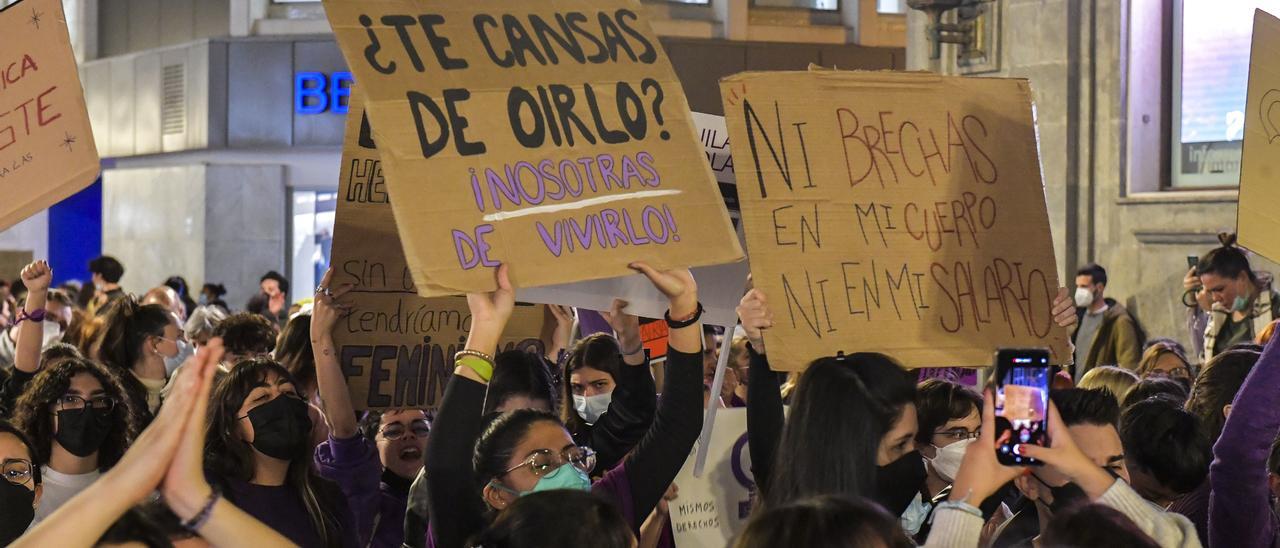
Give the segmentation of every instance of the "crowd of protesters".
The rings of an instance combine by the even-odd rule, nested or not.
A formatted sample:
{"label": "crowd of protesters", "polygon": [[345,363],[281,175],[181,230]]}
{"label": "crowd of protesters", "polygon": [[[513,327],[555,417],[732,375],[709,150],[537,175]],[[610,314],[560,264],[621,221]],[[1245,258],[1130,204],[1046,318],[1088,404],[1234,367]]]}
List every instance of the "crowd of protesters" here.
{"label": "crowd of protesters", "polygon": [[[763,336],[774,326],[773,296],[751,289],[738,304],[739,328],[728,333],[702,327],[698,283],[688,271],[630,265],[668,299],[666,356],[658,365],[641,340],[640,323],[621,300],[599,313],[552,305],[543,354],[505,349],[499,344],[516,304],[505,266],[495,269],[496,291],[468,295],[470,328],[438,407],[356,411],[332,333],[354,310],[350,285],[333,283],[331,271],[311,295],[297,299],[284,275],[269,271],[243,310],[227,306],[225,286],[206,283],[197,293],[182,276],[155,275],[155,287],[121,287],[125,266],[105,255],[90,262],[91,281],[54,286],[50,265],[34,261],[0,288],[0,546],[80,546],[133,543],[162,547],[195,540],[226,546],[376,546],[381,547],[674,546],[667,504],[681,496],[671,484],[697,443],[706,406],[745,407],[755,489],[747,525],[731,542],[736,547],[818,546],[1055,546],[1280,547],[1276,500],[1280,492],[1280,343],[1272,340],[1280,314],[1280,297],[1229,235],[1186,274],[1187,332],[1176,338],[1150,338],[1137,318],[1107,294],[1106,268],[1087,264],[1053,302],[1054,321],[1072,334],[1073,354],[1062,358],[1049,393],[1048,444],[1019,447],[1042,466],[1016,467],[1000,464],[991,388],[922,377],[888,355],[851,349],[802,364],[772,363]],[[729,352],[721,391],[710,393],[720,351]]]}

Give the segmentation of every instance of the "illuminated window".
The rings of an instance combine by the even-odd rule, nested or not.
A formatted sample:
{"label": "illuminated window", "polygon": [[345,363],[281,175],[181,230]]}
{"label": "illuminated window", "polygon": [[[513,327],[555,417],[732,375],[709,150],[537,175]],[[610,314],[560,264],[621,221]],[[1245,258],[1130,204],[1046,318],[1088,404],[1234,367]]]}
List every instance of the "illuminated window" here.
{"label": "illuminated window", "polygon": [[752,0],[752,5],[758,7],[802,8],[820,11],[837,11],[839,8],[839,0]]}
{"label": "illuminated window", "polygon": [[1174,23],[1172,136],[1171,169],[1173,188],[1234,186],[1238,184],[1252,27],[1255,7],[1280,15],[1280,0],[1238,0],[1226,2],[1210,2],[1201,0],[1175,1]]}
{"label": "illuminated window", "polygon": [[877,12],[883,14],[905,14],[906,10],[905,0],[876,0]]}

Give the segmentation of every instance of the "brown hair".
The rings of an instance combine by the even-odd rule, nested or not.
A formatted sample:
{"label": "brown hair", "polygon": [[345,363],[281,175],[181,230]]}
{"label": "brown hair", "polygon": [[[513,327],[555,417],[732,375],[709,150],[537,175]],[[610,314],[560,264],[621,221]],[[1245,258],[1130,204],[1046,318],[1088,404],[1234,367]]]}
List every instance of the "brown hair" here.
{"label": "brown hair", "polygon": [[624,366],[619,344],[613,336],[602,333],[596,333],[584,338],[577,342],[563,363],[561,387],[560,416],[568,431],[575,434],[580,433],[587,428],[586,422],[579,416],[575,408],[570,378],[573,372],[585,367],[595,369],[609,374],[616,380],[619,376],[620,368]]}
{"label": "brown hair", "polygon": [[14,406],[14,424],[31,439],[41,462],[48,462],[50,456],[55,433],[52,417],[55,412],[52,408],[58,398],[66,394],[70,387],[72,378],[81,373],[88,373],[97,379],[107,395],[115,401],[112,413],[113,426],[98,452],[98,466],[100,471],[106,471],[119,461],[129,446],[140,433],[142,426],[141,416],[126,393],[118,374],[95,362],[81,358],[72,358],[53,363],[35,376]]}
{"label": "brown hair", "polygon": [[1186,357],[1180,349],[1172,343],[1164,342],[1158,342],[1149,346],[1144,352],[1137,368],[1136,373],[1139,377],[1146,377],[1154,368],[1159,361],[1161,357],[1167,354],[1171,354],[1179,358],[1186,367],[1189,375],[1191,372],[1191,367],[1189,362]]}

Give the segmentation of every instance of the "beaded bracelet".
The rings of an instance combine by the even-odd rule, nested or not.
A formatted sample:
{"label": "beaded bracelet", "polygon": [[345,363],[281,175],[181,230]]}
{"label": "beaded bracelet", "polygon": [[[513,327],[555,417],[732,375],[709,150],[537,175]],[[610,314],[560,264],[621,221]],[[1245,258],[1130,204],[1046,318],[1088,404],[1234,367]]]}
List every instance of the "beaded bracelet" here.
{"label": "beaded bracelet", "polygon": [[455,354],[455,361],[456,365],[466,367],[474,371],[485,383],[489,382],[492,377],[494,366],[492,361],[484,354],[480,352],[464,350]]}
{"label": "beaded bracelet", "polygon": [[210,518],[214,507],[221,498],[221,492],[215,489],[211,493],[200,512],[190,519],[182,523],[182,527],[190,532],[198,534],[199,530]]}

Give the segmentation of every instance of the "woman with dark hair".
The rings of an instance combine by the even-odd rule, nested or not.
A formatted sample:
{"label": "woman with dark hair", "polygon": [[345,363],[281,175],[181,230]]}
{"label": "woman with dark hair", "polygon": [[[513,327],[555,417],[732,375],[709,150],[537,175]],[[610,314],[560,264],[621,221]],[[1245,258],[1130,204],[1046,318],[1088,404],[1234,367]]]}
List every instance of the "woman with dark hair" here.
{"label": "woman with dark hair", "polygon": [[559,415],[577,444],[593,448],[597,456],[596,467],[592,473],[598,476],[615,466],[650,428],[656,407],[656,388],[639,332],[639,318],[622,311],[628,303],[615,298],[609,312],[599,312],[613,329],[617,337],[602,333],[593,334],[577,342],[563,361]]}
{"label": "woman with dark hair", "polygon": [[288,370],[298,382],[297,387],[302,394],[309,395],[311,403],[320,405],[317,391],[316,366],[311,337],[312,313],[301,313],[292,317],[281,331],[278,337],[274,352],[275,359]]}
{"label": "woman with dark hair", "polygon": [[197,304],[190,295],[189,291],[189,287],[184,277],[180,276],[172,276],[165,280],[163,285],[173,289],[181,301],[185,311],[183,315],[184,318],[189,318],[196,308]]}
{"label": "woman with dark hair", "polygon": [[[17,548],[56,546],[116,545],[141,542],[148,546],[170,546],[176,539],[171,534],[176,528],[182,541],[196,534],[212,545],[268,547],[291,546],[289,541],[235,507],[209,485],[203,471],[203,453],[204,427],[213,373],[222,354],[221,343],[215,340],[210,343],[210,354],[196,358],[191,366],[177,376],[177,385],[170,401],[113,468],[39,524],[31,528],[12,545]],[[152,496],[158,489],[164,502],[136,506]],[[159,517],[154,510],[163,505],[163,523],[154,520]]]}
{"label": "woman with dark hair", "polygon": [[336,483],[348,501],[361,546],[400,546],[403,542],[403,526],[411,483],[421,470],[430,427],[424,411],[416,408],[389,409],[383,412],[369,411],[358,425],[344,373],[339,363],[332,332],[342,316],[351,310],[339,300],[352,288],[351,284],[330,288],[333,272],[331,268],[318,286],[311,318],[308,322],[319,399],[330,426],[327,437],[314,451],[315,466],[323,477]]}
{"label": "woman with dark hair", "polygon": [[30,526],[41,498],[43,490],[40,472],[41,462],[34,445],[24,433],[6,421],[0,420],[0,494],[0,546],[7,546],[20,536]]}
{"label": "woman with dark hair", "polygon": [[516,500],[487,527],[471,539],[465,546],[477,548],[535,548],[551,546],[589,546],[599,548],[631,548],[636,544],[627,523],[613,504],[603,498],[587,492],[562,489],[529,494]]}
{"label": "woman with dark hair", "polygon": [[485,400],[484,414],[500,413],[516,409],[527,408],[539,409],[549,412],[553,411],[557,402],[550,371],[543,358],[527,351],[515,349],[499,353],[495,358],[495,367]]}
{"label": "woman with dark hair", "polygon": [[246,307],[248,311],[260,314],[271,320],[278,326],[288,322],[290,310],[288,298],[290,287],[289,280],[279,273],[273,270],[266,273],[260,279],[260,292],[250,300]]}
{"label": "woman with dark hair", "polygon": [[593,485],[587,474],[595,468],[593,451],[576,443],[557,416],[528,408],[505,413],[486,428],[481,412],[487,383],[493,372],[493,355],[514,306],[515,296],[504,264],[496,270],[498,289],[492,293],[467,295],[473,320],[465,349],[457,354],[455,369],[434,424],[434,437],[449,442],[428,444],[426,476],[429,486],[431,522],[428,542],[441,547],[461,546],[467,538],[488,526],[491,509],[499,515],[525,494],[556,489],[592,490],[614,503],[634,533],[656,507],[692,449],[701,427],[701,331],[698,324],[703,308],[698,304],[696,283],[688,270],[657,271],[643,263],[633,263],[670,301],[667,320],[670,330],[664,394],[650,429],[624,460]]}
{"label": "woman with dark hair", "polygon": [[119,375],[135,405],[149,416],[154,414],[161,404],[161,393],[168,379],[166,359],[177,357],[185,337],[177,318],[166,308],[158,304],[142,305],[131,295],[112,302],[104,316],[105,326],[94,343],[101,361]]}
{"label": "woman with dark hair", "polygon": [[800,499],[770,508],[754,517],[733,544],[733,548],[771,548],[783,546],[801,546],[812,548],[879,547],[884,548],[911,548],[916,545],[905,535],[895,519],[879,506],[864,499],[828,495]]}
{"label": "woman with dark hair", "polygon": [[1207,322],[1202,333],[1192,332],[1193,341],[1203,340],[1202,362],[1206,362],[1237,343],[1253,341],[1274,319],[1280,319],[1280,295],[1272,288],[1270,276],[1254,272],[1245,251],[1236,246],[1236,234],[1222,234],[1218,236],[1222,245],[1205,254],[1184,280],[1189,295],[1194,295],[1201,310],[1208,313]]}
{"label": "woman with dark hair", "polygon": [[81,359],[71,359],[52,364],[36,375],[15,405],[14,424],[27,435],[34,444],[38,460],[44,464],[42,472],[44,490],[35,519],[36,523],[50,514],[116,464],[142,428],[141,419],[116,373],[92,361]]}
{"label": "woman with dark hair", "polygon": [[296,381],[283,366],[267,357],[238,362],[217,385],[212,396],[205,448],[205,461],[210,481],[220,489],[226,499],[300,546],[358,546],[356,532],[346,500],[336,486],[318,476],[313,469],[309,438],[312,427],[307,404],[298,391]]}
{"label": "woman with dark hair", "polygon": [[223,284],[206,283],[202,286],[198,301],[201,306],[216,306],[221,308],[227,312],[231,312],[227,304],[222,298],[227,294],[227,290]]}
{"label": "woman with dark hair", "polygon": [[[773,320],[765,294],[754,288],[743,297],[737,311],[749,342],[751,378],[760,382],[750,382],[747,413],[752,467],[765,509],[806,497],[829,494],[870,498],[885,507],[892,515],[901,516],[924,485],[927,473],[921,455],[914,443],[918,429],[914,375],[908,374],[890,357],[876,353],[841,354],[814,360],[800,377],[791,404],[790,418],[784,418],[777,374],[771,370],[765,353],[763,331],[772,326]],[[1073,300],[1061,288],[1051,310],[1056,325],[1068,327],[1076,322]]]}
{"label": "woman with dark hair", "polygon": [[749,343],[751,378],[761,382],[750,382],[748,402],[748,433],[754,476],[765,510],[804,498],[822,495],[837,495],[872,498],[896,516],[903,513],[924,484],[927,468],[914,444],[917,428],[914,380],[890,357],[870,352],[816,359],[801,376],[792,401],[790,418],[785,420],[776,374],[771,370],[765,356],[762,329],[769,326],[772,318],[764,294],[755,288],[744,296],[738,309]]}
{"label": "woman with dark hair", "polygon": [[920,541],[927,537],[929,519],[935,506],[948,496],[967,447],[977,438],[981,424],[982,397],[971,389],[956,383],[940,379],[927,379],[916,388],[917,432],[914,445],[927,463],[927,476],[919,496],[902,516],[902,527]]}

